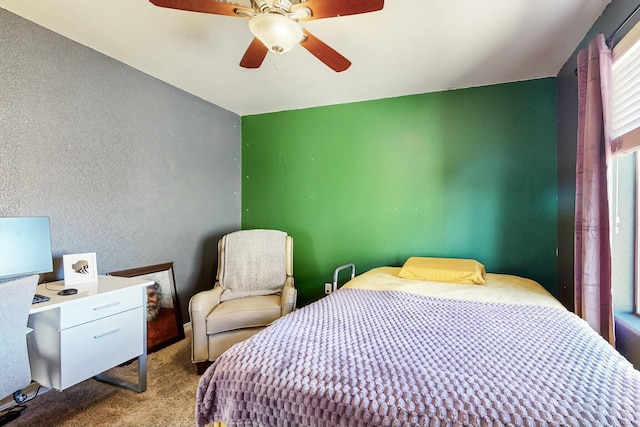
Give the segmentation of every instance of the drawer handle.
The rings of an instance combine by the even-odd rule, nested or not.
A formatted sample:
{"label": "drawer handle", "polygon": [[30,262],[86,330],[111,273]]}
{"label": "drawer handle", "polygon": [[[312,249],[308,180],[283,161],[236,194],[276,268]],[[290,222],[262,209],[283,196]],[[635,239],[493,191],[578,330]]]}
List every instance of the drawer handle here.
{"label": "drawer handle", "polygon": [[120,302],[118,301],[96,307],[93,308],[94,311],[96,311],[104,309],[115,306],[120,304]]}
{"label": "drawer handle", "polygon": [[111,330],[94,336],[94,339],[98,339],[118,332],[119,330],[120,332],[120,328],[116,328],[116,329]]}

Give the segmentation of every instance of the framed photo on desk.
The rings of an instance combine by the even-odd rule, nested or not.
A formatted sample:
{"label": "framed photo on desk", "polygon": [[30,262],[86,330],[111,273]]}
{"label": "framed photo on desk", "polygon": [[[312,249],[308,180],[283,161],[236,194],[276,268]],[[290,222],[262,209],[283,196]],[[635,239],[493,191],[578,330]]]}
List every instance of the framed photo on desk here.
{"label": "framed photo on desk", "polygon": [[185,338],[180,306],[177,294],[172,261],[168,263],[160,264],[108,273],[113,276],[143,278],[154,282],[154,284],[147,287],[147,353],[151,353]]}
{"label": "framed photo on desk", "polygon": [[65,288],[71,288],[77,285],[88,283],[94,283],[98,281],[96,254],[95,252],[91,253],[71,254],[63,255],[63,263],[64,285]]}

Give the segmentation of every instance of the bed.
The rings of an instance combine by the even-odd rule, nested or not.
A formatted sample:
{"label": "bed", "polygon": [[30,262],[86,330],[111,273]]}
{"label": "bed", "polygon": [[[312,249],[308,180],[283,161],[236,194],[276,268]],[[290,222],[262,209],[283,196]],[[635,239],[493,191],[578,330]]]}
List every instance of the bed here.
{"label": "bed", "polygon": [[401,278],[401,267],[378,267],[354,278],[336,292],[282,318],[263,331],[224,352],[201,377],[197,392],[196,419],[199,426],[496,426],[632,426],[640,423],[640,373],[582,320],[566,309],[536,282],[518,276],[484,273],[485,285],[437,282]]}

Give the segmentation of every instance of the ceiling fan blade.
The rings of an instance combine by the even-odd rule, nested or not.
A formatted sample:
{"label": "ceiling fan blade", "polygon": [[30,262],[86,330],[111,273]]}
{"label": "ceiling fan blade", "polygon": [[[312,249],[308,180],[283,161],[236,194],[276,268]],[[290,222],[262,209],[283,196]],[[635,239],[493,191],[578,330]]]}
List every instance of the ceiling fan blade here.
{"label": "ceiling fan blade", "polygon": [[214,14],[232,16],[237,17],[236,10],[246,10],[253,14],[253,9],[238,5],[229,3],[224,3],[211,0],[150,0],[151,3],[157,6],[162,7],[181,10]]}
{"label": "ceiling fan blade", "polygon": [[351,63],[350,61],[332,48],[314,36],[305,29],[302,29],[306,37],[300,44],[303,47],[325,64],[337,72],[343,71],[350,67]]}
{"label": "ceiling fan blade", "polygon": [[241,59],[240,66],[246,68],[259,68],[261,65],[269,49],[258,39],[254,38]]}
{"label": "ceiling fan blade", "polygon": [[309,0],[300,3],[301,7],[307,7],[312,10],[312,16],[303,20],[309,20],[334,17],[358,14],[381,10],[384,5],[384,0],[343,0],[339,1],[321,0]]}

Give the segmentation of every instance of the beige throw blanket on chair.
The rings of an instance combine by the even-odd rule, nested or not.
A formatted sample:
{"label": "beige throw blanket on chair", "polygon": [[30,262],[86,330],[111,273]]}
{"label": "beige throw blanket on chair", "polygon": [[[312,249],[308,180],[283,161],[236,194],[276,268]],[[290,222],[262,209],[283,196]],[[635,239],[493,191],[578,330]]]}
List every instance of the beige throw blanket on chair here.
{"label": "beige throw blanket on chair", "polygon": [[254,230],[244,230],[224,235],[222,243],[223,248],[222,267],[219,279],[221,286],[224,290],[220,297],[221,301],[253,295],[267,295],[280,292],[286,278],[286,253],[285,249],[287,233],[281,231],[256,229]]}

